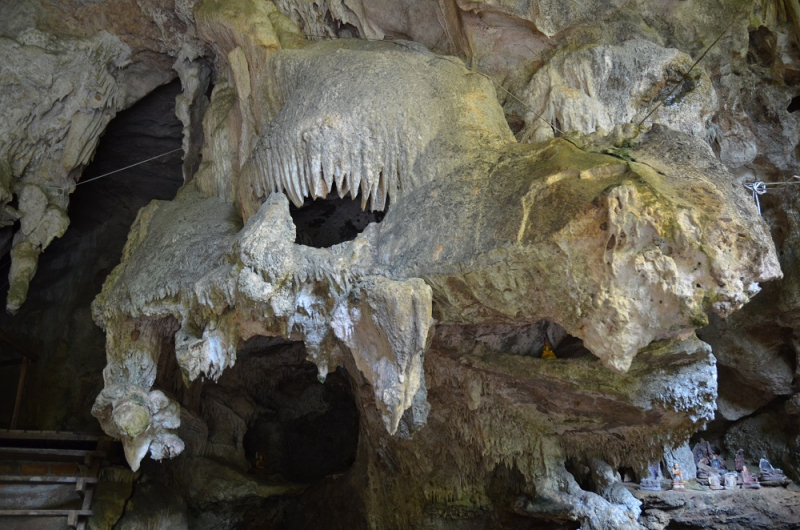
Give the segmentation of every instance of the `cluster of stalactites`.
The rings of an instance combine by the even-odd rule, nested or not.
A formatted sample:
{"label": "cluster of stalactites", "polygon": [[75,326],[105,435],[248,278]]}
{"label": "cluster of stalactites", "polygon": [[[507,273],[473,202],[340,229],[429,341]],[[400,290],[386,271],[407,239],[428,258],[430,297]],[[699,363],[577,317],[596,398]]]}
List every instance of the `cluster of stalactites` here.
{"label": "cluster of stalactites", "polygon": [[355,142],[347,140],[338,132],[333,139],[326,137],[319,131],[305,131],[300,142],[274,134],[268,135],[254,154],[255,164],[258,168],[252,182],[257,196],[264,197],[270,193],[284,193],[298,207],[302,206],[306,198],[317,199],[325,198],[335,189],[341,199],[349,195],[354,199],[360,195],[362,209],[369,207],[372,211],[383,211],[389,199],[397,194],[411,179],[409,154],[398,148],[397,135],[393,134],[379,141],[362,138]]}

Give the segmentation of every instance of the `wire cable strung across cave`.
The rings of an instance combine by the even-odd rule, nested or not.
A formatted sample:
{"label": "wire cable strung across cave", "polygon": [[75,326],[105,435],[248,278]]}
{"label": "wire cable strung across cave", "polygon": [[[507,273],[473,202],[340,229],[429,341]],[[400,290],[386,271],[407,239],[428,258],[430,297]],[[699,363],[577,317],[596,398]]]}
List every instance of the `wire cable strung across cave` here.
{"label": "wire cable strung across cave", "polygon": [[[140,165],[176,152],[184,149],[181,147],[152,157],[121,168],[117,169],[78,183],[75,185],[77,186],[91,182]],[[52,186],[42,186],[52,189],[66,191],[70,188],[64,188]],[[9,279],[0,289],[5,289],[10,283]]]}
{"label": "wire cable strung across cave", "polygon": [[744,187],[752,192],[760,215],[762,213],[759,196],[763,195],[767,192],[769,187],[776,187],[796,185],[800,185],[800,175],[793,175],[793,179],[799,179],[794,181],[774,182],[767,183],[763,181],[757,181],[750,183],[743,183]]}
{"label": "wire cable strung across cave", "polygon": [[[78,186],[95,181],[120,172],[168,155],[184,149],[181,147],[152,157],[132,164],[106,173],[75,184],[75,186]],[[54,186],[41,185],[41,187],[63,191],[67,191],[71,188],[65,188]]]}
{"label": "wire cable strung across cave", "polygon": [[76,186],[88,183],[108,176],[117,173],[137,166],[145,163],[182,150],[184,149],[181,147],[155,156],[130,165],[122,168],[117,169],[90,179],[83,181],[77,183]]}

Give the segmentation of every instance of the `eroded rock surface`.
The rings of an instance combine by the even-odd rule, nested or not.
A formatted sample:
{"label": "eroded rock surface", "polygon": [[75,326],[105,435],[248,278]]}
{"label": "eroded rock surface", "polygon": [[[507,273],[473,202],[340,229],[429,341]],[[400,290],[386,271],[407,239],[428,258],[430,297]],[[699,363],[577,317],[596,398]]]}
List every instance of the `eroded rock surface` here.
{"label": "eroded rock surface", "polygon": [[743,490],[708,492],[691,491],[682,493],[672,492],[657,493],[637,491],[633,493],[643,504],[643,513],[640,519],[645,529],[652,530],[661,530],[672,525],[681,525],[708,528],[719,526],[732,529],[791,529],[800,524],[800,506],[798,502],[797,492],[780,488],[763,488],[759,490]]}
{"label": "eroded rock surface", "polygon": [[[156,459],[180,451],[173,412],[151,388],[160,351],[176,330],[175,354],[187,383],[199,377],[214,379],[235,363],[238,344],[256,334],[303,341],[322,378],[338,365],[351,363],[372,387],[376,406],[389,433],[394,432],[420,392],[425,392],[422,363],[431,335],[432,315],[441,323],[522,325],[550,318],[580,340],[609,369],[626,372],[638,350],[656,339],[685,337],[707,322],[707,310],[726,315],[741,307],[757,289],[757,283],[780,276],[775,254],[752,202],[699,140],[659,127],[622,145],[604,145],[599,139],[587,138],[583,149],[560,138],[533,147],[515,144],[489,82],[451,59],[441,58],[411,44],[350,41],[305,44],[297,29],[271,7],[255,7],[242,0],[241,11],[213,1],[198,6],[199,34],[213,41],[223,59],[229,88],[215,87],[206,123],[208,144],[200,174],[173,203],[154,203],[140,213],[122,260],[95,304],[95,316],[109,336],[106,387],[94,407],[106,430],[123,439],[131,465],[137,467],[149,445]],[[320,250],[297,245],[286,196],[299,206],[306,197],[324,197],[335,188],[342,195],[349,192],[377,210],[392,202],[383,223],[369,226],[356,240]],[[679,390],[679,375],[651,387],[661,389],[659,399],[688,423],[663,434],[676,442],[709,417],[716,385],[706,376],[707,394]],[[231,165],[214,161],[231,153],[233,135],[238,135],[238,161]],[[409,88],[387,105],[387,94],[400,82]],[[327,102],[316,111],[304,102],[310,98]],[[633,410],[653,408],[628,396]],[[553,433],[566,436],[555,420]]]}
{"label": "eroded rock surface", "polygon": [[[108,364],[93,411],[107,432],[123,440],[128,461],[137,469],[148,452],[157,460],[184,453],[167,475],[184,490],[192,527],[243,527],[255,520],[305,521],[282,497],[302,492],[306,499],[358,497],[357,506],[338,520],[382,528],[454,525],[560,524],[596,528],[662,528],[672,521],[704,527],[731,520],[729,512],[714,517],[690,507],[644,505],[619,482],[622,468],[640,473],[651,460],[685,458],[685,440],[714,417],[728,429],[727,441],[765,451],[795,474],[796,431],[779,416],[796,414],[795,264],[795,188],[770,189],[758,208],[741,179],[779,181],[797,171],[798,115],[792,108],[800,80],[794,2],[707,0],[698,3],[612,2],[412,2],[204,0],[17,4],[1,28],[16,92],[0,96],[0,108],[12,110],[7,144],[0,140],[0,250],[11,252],[9,309],[20,307],[42,250],[66,229],[66,201],[108,120],[157,84],[177,75],[184,86],[176,107],[183,126],[184,188],[173,202],[154,202],[137,215],[120,266],[110,275],[92,310],[106,333]],[[243,450],[244,434],[269,412],[240,385],[213,384],[241,368],[242,345],[258,336],[300,342],[320,381],[335,373],[349,376],[360,415],[359,449],[351,470],[317,488],[253,475],[263,464]],[[293,210],[333,195],[349,196],[384,216],[351,241],[317,249],[298,244]],[[787,279],[736,314],[783,267]],[[185,524],[183,503],[165,509],[179,526]],[[557,360],[539,359],[546,339],[556,349]],[[773,514],[745,520],[763,526]],[[702,63],[688,70],[713,42]],[[303,394],[296,405],[317,402]]]}

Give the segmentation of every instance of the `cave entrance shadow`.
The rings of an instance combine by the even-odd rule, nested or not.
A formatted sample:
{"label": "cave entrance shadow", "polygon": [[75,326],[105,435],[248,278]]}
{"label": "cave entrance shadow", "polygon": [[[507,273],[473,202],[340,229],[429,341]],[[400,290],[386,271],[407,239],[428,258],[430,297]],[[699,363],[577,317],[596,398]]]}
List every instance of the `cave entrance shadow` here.
{"label": "cave entrance shadow", "polygon": [[240,351],[236,366],[232,370],[248,392],[248,398],[256,407],[248,413],[252,418],[243,439],[245,453],[254,474],[264,476],[278,475],[291,482],[310,482],[346,472],[355,463],[359,434],[359,416],[347,371],[342,368],[328,374],[325,383],[319,383],[316,366],[305,360],[306,352],[302,343],[278,341],[264,337],[257,337],[247,341]]}
{"label": "cave entrance shadow", "polygon": [[389,207],[388,203],[383,211],[362,210],[360,197],[353,198],[348,195],[343,198],[339,198],[335,185],[331,191],[325,199],[306,199],[301,208],[290,203],[290,213],[296,228],[296,238],[295,243],[316,248],[327,248],[337,244],[354,240],[372,222],[378,223],[382,221],[387,212]]}

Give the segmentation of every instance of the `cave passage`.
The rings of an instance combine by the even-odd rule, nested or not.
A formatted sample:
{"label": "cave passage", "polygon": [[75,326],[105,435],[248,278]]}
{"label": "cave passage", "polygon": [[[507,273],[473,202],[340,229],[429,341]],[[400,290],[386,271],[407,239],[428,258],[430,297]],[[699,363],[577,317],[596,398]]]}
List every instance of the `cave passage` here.
{"label": "cave passage", "polygon": [[[27,370],[21,405],[19,428],[40,429],[99,430],[99,426],[90,413],[93,397],[102,389],[105,360],[105,334],[92,320],[90,304],[100,291],[106,277],[118,263],[130,228],[139,210],[154,199],[171,200],[182,184],[181,153],[177,152],[94,181],[90,179],[180,147],[182,140],[182,125],[175,115],[175,96],[181,92],[180,82],[173,82],[156,89],[127,110],[120,112],[108,125],[98,144],[93,161],[84,170],[78,186],[69,198],[68,212],[70,224],[63,237],[55,239],[40,257],[37,272],[31,282],[27,300],[14,317],[0,311],[0,330],[31,346],[41,358]],[[19,367],[0,369],[0,427],[8,426],[15,398]],[[3,284],[8,273],[7,259],[2,268]],[[4,286],[0,295],[4,306],[7,290]]]}
{"label": "cave passage", "polygon": [[339,198],[335,185],[326,199],[306,199],[302,207],[290,206],[290,214],[296,227],[296,238],[295,243],[316,248],[327,248],[337,244],[354,240],[371,222],[381,222],[387,211],[375,211],[361,210],[361,197],[352,198],[348,196]]}
{"label": "cave passage", "polygon": [[[359,416],[347,373],[342,367],[329,374],[323,384],[317,379],[317,367],[306,360],[306,350],[301,342],[280,342],[264,337],[256,337],[248,341],[239,352],[236,365],[221,378],[217,391],[227,394],[227,387],[234,393],[234,388],[246,388],[254,408],[240,411],[241,404],[231,405],[239,415],[252,418],[243,439],[245,454],[254,474],[266,477],[276,475],[293,482],[310,482],[347,471],[355,463],[359,434]],[[223,398],[227,403],[237,402]]]}
{"label": "cave passage", "polygon": [[498,325],[449,325],[439,326],[433,340],[435,345],[449,349],[464,351],[470,351],[477,345],[491,352],[537,358],[541,358],[546,340],[558,359],[578,359],[582,358],[597,359],[583,344],[582,340],[569,334],[559,325],[550,321],[542,320],[537,322],[520,326]]}

